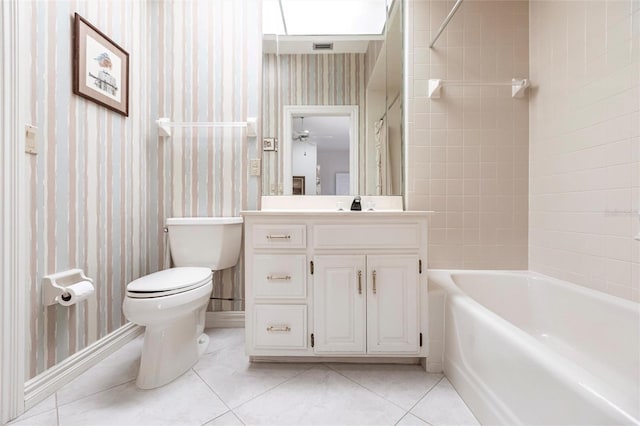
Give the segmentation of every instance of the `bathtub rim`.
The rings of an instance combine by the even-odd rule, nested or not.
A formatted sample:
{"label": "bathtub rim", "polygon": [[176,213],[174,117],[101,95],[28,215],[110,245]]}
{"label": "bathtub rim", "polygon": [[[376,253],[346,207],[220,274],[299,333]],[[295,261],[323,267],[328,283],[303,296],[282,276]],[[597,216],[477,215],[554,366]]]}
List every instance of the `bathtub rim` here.
{"label": "bathtub rim", "polygon": [[[522,276],[539,280],[544,280],[552,282],[564,288],[574,290],[586,296],[601,298],[617,306],[633,310],[640,312],[640,303],[636,302],[613,295],[588,287],[576,284],[568,281],[542,274],[538,272],[527,270],[493,270],[459,269],[427,269],[427,275],[428,281],[432,281],[432,274],[436,279],[445,278],[450,287],[456,292],[468,297],[475,302],[484,307],[478,302],[462,290],[453,280],[452,275],[471,275],[475,274],[484,275],[517,276]],[[441,285],[437,283],[441,288]]]}
{"label": "bathtub rim", "polygon": [[[545,345],[529,333],[499,315],[470,296],[459,287],[452,278],[453,274],[514,276],[549,281],[566,289],[575,290],[588,297],[603,299],[619,307],[640,312],[640,304],[612,295],[532,271],[524,270],[477,270],[455,269],[427,269],[428,291],[444,290],[445,311],[448,303],[467,307],[485,321],[490,322],[506,332],[512,339],[512,343],[523,348],[529,348],[537,359],[552,371],[562,382],[573,385],[577,392],[595,403],[604,403],[620,416],[633,424],[640,424],[640,413],[630,412],[621,406],[607,399],[593,387],[588,385],[595,381],[601,386],[602,380],[589,380],[585,383],[578,382],[576,377],[594,377],[586,368],[568,362],[566,357]],[[477,383],[466,373],[464,368],[446,357],[446,345],[443,345],[442,357],[445,374],[455,387],[461,387],[461,397],[465,393],[470,400],[468,405],[484,417],[487,415],[497,422],[505,424],[520,423],[516,414],[499,399],[491,389],[483,389],[481,383]],[[611,390],[606,395],[619,396],[625,393]],[[443,322],[445,329],[445,337],[447,324]],[[463,390],[472,391],[471,395]]]}

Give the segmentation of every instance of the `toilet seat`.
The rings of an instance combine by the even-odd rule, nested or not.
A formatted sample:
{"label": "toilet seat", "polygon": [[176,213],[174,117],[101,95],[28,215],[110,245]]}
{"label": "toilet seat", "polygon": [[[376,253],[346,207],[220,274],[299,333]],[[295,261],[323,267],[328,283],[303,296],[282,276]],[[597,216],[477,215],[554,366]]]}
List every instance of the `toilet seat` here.
{"label": "toilet seat", "polygon": [[128,284],[127,289],[127,296],[132,298],[141,299],[162,297],[181,293],[198,288],[212,281],[212,270],[202,267],[177,267],[156,272],[137,279]]}

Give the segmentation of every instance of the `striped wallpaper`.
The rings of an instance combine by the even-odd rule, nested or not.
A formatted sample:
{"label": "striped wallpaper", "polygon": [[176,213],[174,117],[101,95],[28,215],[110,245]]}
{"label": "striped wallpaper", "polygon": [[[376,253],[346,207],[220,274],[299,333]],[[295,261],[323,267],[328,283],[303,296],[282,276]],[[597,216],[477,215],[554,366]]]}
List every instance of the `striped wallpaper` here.
{"label": "striped wallpaper", "polygon": [[[162,229],[166,216],[237,215],[242,208],[256,209],[260,193],[260,178],[247,176],[247,159],[258,156],[255,138],[246,138],[242,130],[177,130],[171,139],[158,138],[154,122],[160,115],[178,121],[244,121],[247,116],[259,116],[261,55],[260,0],[174,1],[25,1],[34,25],[29,39],[31,68],[30,121],[37,126],[38,155],[29,157],[28,193],[30,206],[29,283],[30,305],[28,366],[25,378],[31,378],[126,323],[121,308],[126,284],[139,276],[161,269],[164,264],[164,234]],[[77,11],[130,53],[130,114],[128,119],[71,93],[71,47],[73,14]],[[42,276],[75,267],[83,268],[96,284],[96,298],[72,307],[42,306]],[[215,295],[242,298],[242,281],[239,267],[216,278]],[[243,309],[241,302],[212,303],[210,309]]]}
{"label": "striped wallpaper", "polygon": [[[261,2],[257,0],[177,1],[153,3],[153,20],[158,22],[158,47],[154,62],[161,65],[152,71],[160,82],[157,98],[158,116],[169,117],[175,121],[245,121],[246,117],[257,117],[259,112],[261,55]],[[172,139],[161,139],[158,153],[150,159],[154,165],[150,180],[157,181],[158,197],[151,205],[159,205],[154,227],[160,231],[166,216],[237,216],[242,209],[256,209],[260,193],[260,177],[248,177],[247,159],[258,157],[256,138],[247,138],[245,130],[237,128],[215,128],[183,129],[175,128]],[[236,267],[214,275],[214,298],[237,299],[233,301],[212,301],[208,310],[244,310],[243,260]],[[158,245],[162,245],[162,233],[157,231]]]}
{"label": "striped wallpaper", "polygon": [[[34,1],[29,3],[33,28],[31,34],[31,123],[37,126],[38,156],[29,156],[29,183],[30,223],[29,268],[31,311],[28,340],[30,344],[27,379],[34,376],[124,324],[121,306],[124,289],[127,282],[152,270],[148,255],[153,251],[148,240],[147,216],[149,212],[146,150],[150,137],[148,92],[151,85],[147,77],[148,33],[146,3],[117,1]],[[71,49],[73,15],[76,11],[110,36],[130,53],[132,72],[130,76],[130,118],[126,118],[72,94]],[[95,281],[96,298],[69,308],[58,306],[43,307],[41,281],[45,274],[80,267]]]}
{"label": "striped wallpaper", "polygon": [[[359,128],[364,130],[365,108],[365,54],[354,54],[331,54],[285,55],[267,54],[263,55],[263,66],[262,83],[264,88],[262,108],[263,126],[264,137],[276,137],[281,140],[283,132],[281,126],[283,105],[359,105]],[[278,184],[282,182],[282,150],[263,152],[263,183],[262,192],[266,195],[277,195],[279,191]],[[365,138],[362,130],[360,134],[361,141]],[[364,144],[360,143],[361,150]]]}

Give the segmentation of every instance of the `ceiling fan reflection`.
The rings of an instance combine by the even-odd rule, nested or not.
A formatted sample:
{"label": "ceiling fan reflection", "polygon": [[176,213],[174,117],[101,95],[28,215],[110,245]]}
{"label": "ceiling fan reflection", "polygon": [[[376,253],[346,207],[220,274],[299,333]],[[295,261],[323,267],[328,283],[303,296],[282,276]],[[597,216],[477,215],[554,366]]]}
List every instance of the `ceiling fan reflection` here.
{"label": "ceiling fan reflection", "polygon": [[317,142],[316,139],[331,139],[334,137],[331,135],[318,135],[313,132],[309,130],[304,128],[304,117],[297,117],[300,118],[300,130],[293,129],[293,141],[304,142],[315,146]]}

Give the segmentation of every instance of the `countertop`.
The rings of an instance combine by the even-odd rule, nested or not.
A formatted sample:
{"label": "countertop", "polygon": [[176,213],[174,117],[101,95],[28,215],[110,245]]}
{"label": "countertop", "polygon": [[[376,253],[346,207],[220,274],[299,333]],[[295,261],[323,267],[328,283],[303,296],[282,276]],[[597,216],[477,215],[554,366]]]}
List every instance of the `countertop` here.
{"label": "countertop", "polygon": [[310,210],[306,209],[302,210],[282,209],[284,210],[248,210],[239,212],[243,216],[286,216],[290,215],[295,216],[309,216],[332,217],[348,217],[350,218],[361,217],[423,217],[434,211],[405,211],[393,210],[351,211],[347,210],[343,211],[333,210]]}

